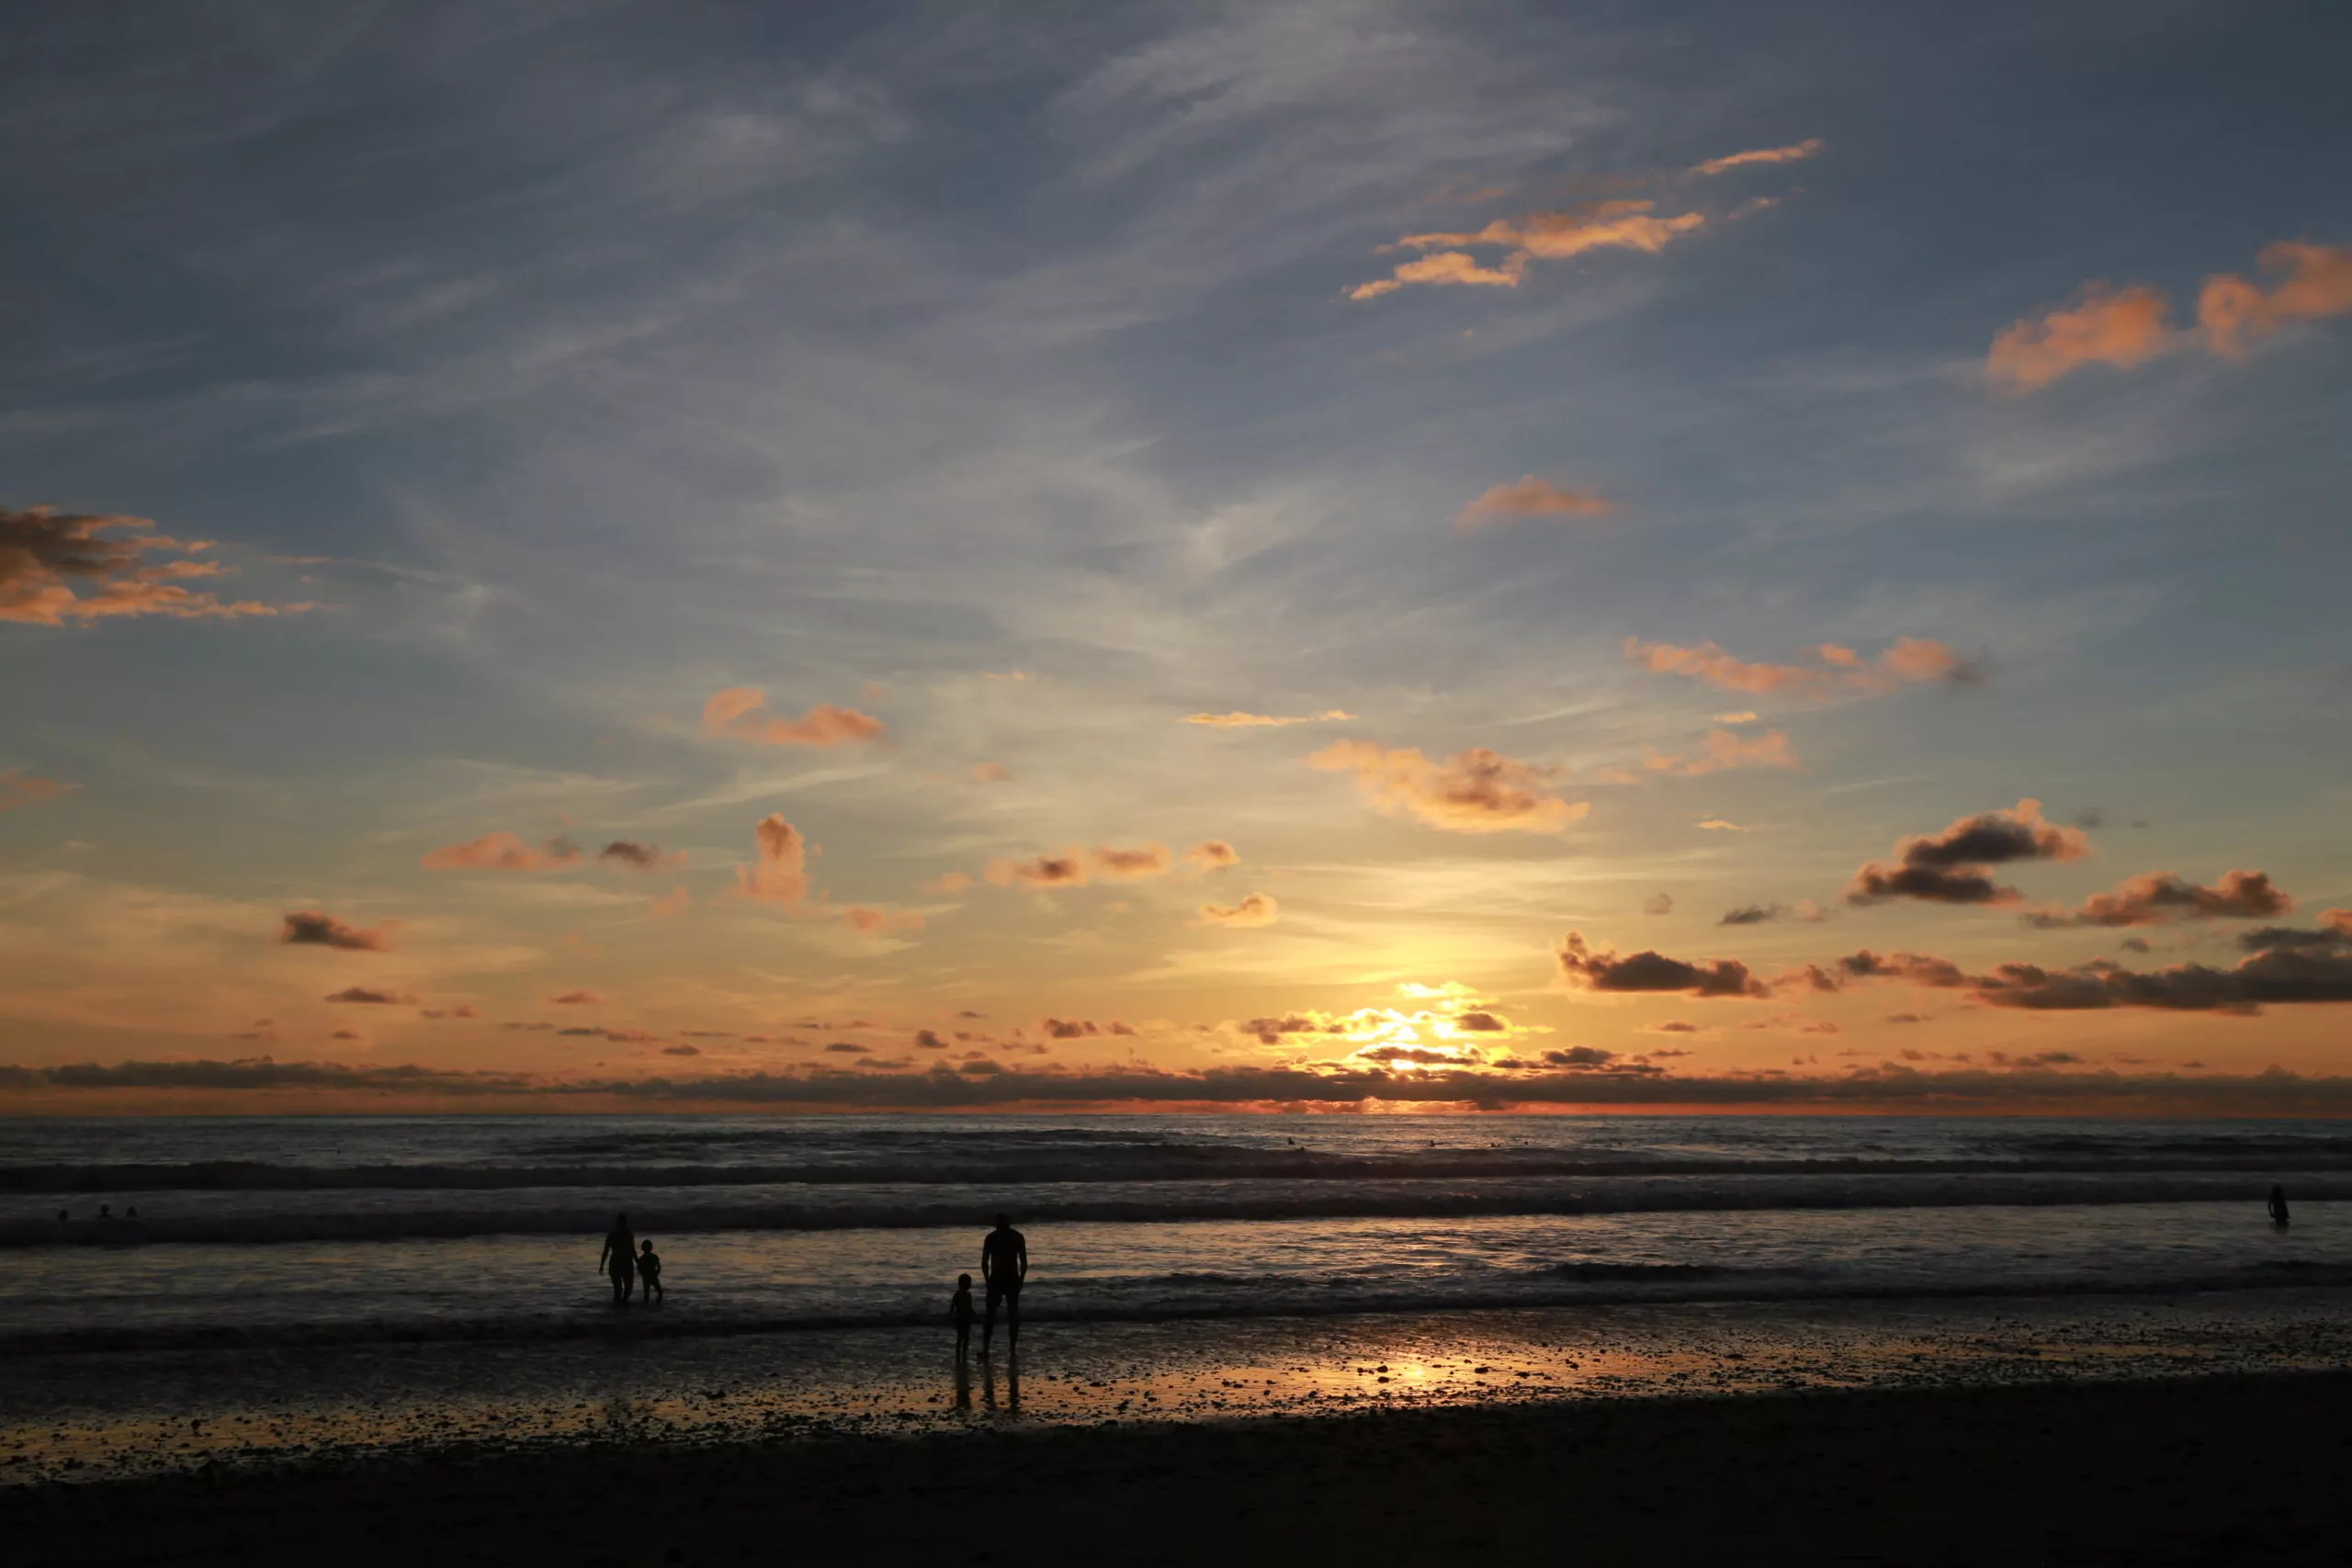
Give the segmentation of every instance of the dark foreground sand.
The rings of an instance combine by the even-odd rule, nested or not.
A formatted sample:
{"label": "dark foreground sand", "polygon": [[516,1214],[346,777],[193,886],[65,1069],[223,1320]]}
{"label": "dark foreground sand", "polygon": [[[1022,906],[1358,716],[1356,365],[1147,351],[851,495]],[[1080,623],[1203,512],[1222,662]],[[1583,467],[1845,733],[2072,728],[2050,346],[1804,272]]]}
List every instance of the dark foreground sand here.
{"label": "dark foreground sand", "polygon": [[868,1438],[396,1458],[0,1492],[0,1555],[17,1564],[277,1564],[975,1562],[1471,1562],[2266,1564],[2352,1562],[2352,1373],[2330,1372],[2001,1387],[1826,1392],[1378,1412],[1350,1416]]}

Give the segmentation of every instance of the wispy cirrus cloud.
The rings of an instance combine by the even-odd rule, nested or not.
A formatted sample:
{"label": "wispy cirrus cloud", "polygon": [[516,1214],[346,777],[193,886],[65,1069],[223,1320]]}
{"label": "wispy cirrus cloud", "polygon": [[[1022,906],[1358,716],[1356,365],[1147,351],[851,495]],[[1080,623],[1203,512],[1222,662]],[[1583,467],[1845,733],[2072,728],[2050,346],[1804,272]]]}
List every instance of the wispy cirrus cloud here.
{"label": "wispy cirrus cloud", "polygon": [[774,746],[800,745],[823,748],[870,739],[884,732],[884,722],[858,710],[821,702],[795,718],[767,715],[763,693],[757,687],[738,687],[719,691],[705,703],[702,719],[706,733],[755,744]]}
{"label": "wispy cirrus cloud", "polygon": [[1384,812],[1407,814],[1431,827],[1456,832],[1560,832],[1589,813],[1589,803],[1566,801],[1555,791],[1551,772],[1483,748],[1472,748],[1436,763],[1416,749],[1387,749],[1367,740],[1340,740],[1308,757],[1308,765],[1329,772],[1355,772],[1363,793]]}
{"label": "wispy cirrus cloud", "polygon": [[[1682,675],[1720,689],[1759,694],[1792,694],[1816,701],[1851,694],[1882,694],[1909,684],[1938,681],[1971,685],[1984,678],[1981,667],[1934,638],[1902,637],[1871,659],[1844,645],[1824,642],[1812,648],[1816,662],[1806,665],[1751,661],[1731,655],[1712,640],[1690,646],[1645,642],[1629,636],[1622,646],[1626,659],[1650,671]],[[1757,716],[1718,716],[1721,722],[1752,722]]]}
{"label": "wispy cirrus cloud", "polygon": [[1709,729],[1699,751],[1690,755],[1647,752],[1644,765],[1650,772],[1676,776],[1696,776],[1722,771],[1748,768],[1794,769],[1802,766],[1785,732],[1775,730],[1747,739],[1726,728]]}
{"label": "wispy cirrus cloud", "polygon": [[420,863],[428,870],[491,870],[528,872],[565,869],[582,863],[582,851],[566,837],[557,836],[534,848],[511,830],[499,830],[485,834],[472,840],[438,847],[424,853]]}
{"label": "wispy cirrus cloud", "polygon": [[80,786],[15,769],[0,771],[0,812],[18,809],[70,793]]}
{"label": "wispy cirrus cloud", "polygon": [[[216,561],[187,558],[216,547],[211,541],[182,541],[147,533],[154,525],[148,519],[111,514],[61,513],[45,505],[0,511],[0,621],[50,626],[149,615],[186,618],[227,619],[299,614],[317,607],[312,603],[273,604],[246,600],[224,602],[213,592],[191,592],[183,583],[228,575],[230,569]],[[178,555],[178,559],[149,565],[145,558],[149,551]]]}
{"label": "wispy cirrus cloud", "polygon": [[1297,725],[1351,721],[1356,716],[1336,708],[1307,715],[1266,715],[1238,710],[1219,714],[1203,712],[1184,716],[1181,722],[1197,726],[1229,728],[1289,727]]}
{"label": "wispy cirrus cloud", "polygon": [[1617,510],[1615,503],[1598,492],[1571,490],[1532,474],[1514,482],[1497,484],[1469,502],[1453,520],[1456,532],[1465,534],[1532,518],[1590,518],[1610,515]]}
{"label": "wispy cirrus cloud", "polygon": [[1687,173],[1702,176],[1713,176],[1739,167],[1784,164],[1810,158],[1820,152],[1825,144],[1821,138],[1809,138],[1800,142],[1779,147],[1744,151],[1703,161],[1691,166]]}
{"label": "wispy cirrus cloud", "polygon": [[[1558,260],[1610,248],[1656,254],[1677,238],[1702,227],[1706,220],[1694,211],[1666,219],[1655,215],[1656,202],[1646,199],[1609,199],[1584,203],[1564,210],[1534,212],[1521,218],[1498,219],[1474,231],[1408,234],[1390,247],[1429,253],[1393,267],[1389,277],[1366,282],[1346,290],[1348,299],[1360,301],[1379,298],[1411,284],[1517,288],[1531,260]],[[1500,248],[1504,255],[1492,265],[1479,262],[1473,250]]]}

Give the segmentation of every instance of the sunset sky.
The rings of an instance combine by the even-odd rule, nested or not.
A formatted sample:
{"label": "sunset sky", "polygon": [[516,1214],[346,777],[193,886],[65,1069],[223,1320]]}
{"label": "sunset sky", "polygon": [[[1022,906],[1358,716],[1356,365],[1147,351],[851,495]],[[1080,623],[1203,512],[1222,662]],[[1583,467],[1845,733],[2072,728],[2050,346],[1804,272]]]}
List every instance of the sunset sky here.
{"label": "sunset sky", "polygon": [[2352,152],[2343,7],[2210,4],[580,6],[468,3],[24,7],[1,62],[0,1110],[390,1104],[1297,1102],[2351,1109],[2352,1029]]}

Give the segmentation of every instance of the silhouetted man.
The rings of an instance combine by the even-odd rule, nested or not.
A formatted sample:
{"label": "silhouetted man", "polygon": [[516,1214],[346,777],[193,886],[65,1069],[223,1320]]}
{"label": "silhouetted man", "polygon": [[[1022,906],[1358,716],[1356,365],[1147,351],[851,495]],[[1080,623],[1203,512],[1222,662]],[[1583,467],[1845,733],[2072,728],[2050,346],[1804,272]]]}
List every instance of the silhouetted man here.
{"label": "silhouetted man", "polygon": [[1019,1299],[1027,1269],[1025,1237],[1012,1227],[1008,1215],[998,1214],[994,1228],[984,1240],[980,1268],[986,1285],[986,1303],[982,1338],[983,1356],[989,1350],[1000,1299],[1003,1302],[1007,1317],[1009,1348],[1017,1351],[1019,1322]]}
{"label": "silhouetted man", "polygon": [[627,1213],[617,1214],[613,1229],[606,1234],[598,1266],[608,1274],[614,1292],[614,1304],[617,1307],[628,1306],[635,1275],[635,1242]]}

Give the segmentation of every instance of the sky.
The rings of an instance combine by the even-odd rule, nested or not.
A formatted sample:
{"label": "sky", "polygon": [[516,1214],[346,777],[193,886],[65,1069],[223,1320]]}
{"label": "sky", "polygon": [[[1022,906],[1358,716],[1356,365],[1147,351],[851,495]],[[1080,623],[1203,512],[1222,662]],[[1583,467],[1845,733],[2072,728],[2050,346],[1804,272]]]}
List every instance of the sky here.
{"label": "sky", "polygon": [[0,114],[0,1111],[1068,1105],[2352,1111],[2352,122],[2340,81],[2352,16],[2323,4],[888,5],[191,4],[154,13],[38,0],[10,8]]}

